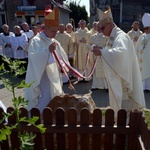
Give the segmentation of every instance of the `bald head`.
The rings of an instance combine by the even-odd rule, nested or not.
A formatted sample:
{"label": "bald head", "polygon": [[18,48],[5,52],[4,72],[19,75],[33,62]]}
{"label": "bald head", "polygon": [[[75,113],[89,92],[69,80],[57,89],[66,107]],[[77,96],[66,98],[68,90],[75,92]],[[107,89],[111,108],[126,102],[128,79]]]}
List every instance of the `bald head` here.
{"label": "bald head", "polygon": [[60,24],[58,28],[58,29],[60,33],[64,33],[65,29],[65,25],[64,24]]}

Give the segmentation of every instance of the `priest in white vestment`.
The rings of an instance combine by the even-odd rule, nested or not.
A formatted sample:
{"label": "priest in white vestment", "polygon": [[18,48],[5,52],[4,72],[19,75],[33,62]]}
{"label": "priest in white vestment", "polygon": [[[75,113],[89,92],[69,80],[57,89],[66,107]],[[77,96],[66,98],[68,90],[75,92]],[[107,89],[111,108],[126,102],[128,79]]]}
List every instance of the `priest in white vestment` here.
{"label": "priest in white vestment", "polygon": [[[97,59],[97,63],[93,74],[92,85],[92,86],[91,90],[102,89],[108,89],[106,79],[103,68],[102,60],[101,57],[98,57]],[[98,23],[97,28],[97,33],[96,33],[91,36],[89,41],[88,42],[88,46],[89,50],[91,50],[93,45],[96,45],[100,47],[104,47],[106,44],[108,38],[105,36],[103,34],[99,25]],[[95,59],[95,55],[93,55],[93,63]]]}
{"label": "priest in white vestment", "polygon": [[[15,27],[14,25],[14,36],[12,36],[10,40],[11,42],[12,47],[14,55],[14,59],[26,62],[27,63],[21,64],[20,68],[21,67],[24,67],[26,71],[28,63],[28,55],[26,49],[28,45],[28,41],[27,36],[23,33],[21,33],[21,29],[20,26],[16,25]],[[17,77],[21,78],[25,78],[26,73],[25,75],[25,73],[19,76]]]}
{"label": "priest in white vestment", "polygon": [[97,33],[97,23],[99,22],[94,21],[92,25],[92,28],[90,30],[90,34],[92,35],[96,33]]}
{"label": "priest in white vestment", "polygon": [[127,33],[131,39],[134,45],[135,48],[136,46],[136,42],[137,44],[138,38],[139,38],[142,33],[143,35],[143,33],[140,29],[140,23],[138,21],[134,21],[132,25],[132,29],[128,32]]}
{"label": "priest in white vestment", "polygon": [[[68,59],[73,56],[74,52],[73,46],[73,42],[71,37],[65,30],[65,25],[63,24],[59,24],[58,32],[57,33],[55,37],[56,40],[60,43],[62,47],[65,51],[67,56],[68,56]],[[65,75],[66,74],[62,74],[62,79],[63,83],[67,83],[68,81],[68,80]]]}
{"label": "priest in white vestment", "polygon": [[33,107],[37,107],[40,110],[41,114],[43,110],[54,97],[60,95],[64,94],[63,90],[62,89],[62,84],[60,70],[58,66],[58,64],[54,56],[53,52],[55,49],[55,51],[60,59],[59,59],[61,62],[61,55],[69,64],[67,56],[65,52],[60,45],[60,43],[56,40],[54,38],[58,30],[58,27],[56,22],[51,22],[49,18],[50,18],[51,13],[49,13],[49,7],[47,7],[48,13],[45,18],[45,26],[43,31],[32,38],[28,47],[28,57],[29,61],[28,66],[26,78],[26,83],[33,83],[30,87],[25,89],[24,95],[26,100],[30,100],[29,101],[27,108],[30,111]]}
{"label": "priest in white vestment", "polygon": [[26,35],[23,33],[21,33],[21,29],[20,26],[16,25],[15,27],[14,25],[14,36],[12,36],[10,40],[11,42],[12,47],[14,55],[14,59],[22,60],[27,61],[28,57],[28,55],[26,51],[26,48],[28,44],[28,40]]}
{"label": "priest in white vestment", "polygon": [[[85,69],[86,65],[85,67],[86,61],[86,57],[88,50],[87,45],[86,45],[88,41],[89,40],[91,35],[89,31],[86,27],[86,21],[84,20],[80,20],[79,25],[80,23],[80,28],[79,30],[75,32],[75,40],[77,47],[77,56],[76,54],[77,62],[77,69],[80,73],[84,73],[83,72],[86,68],[85,74],[83,75],[88,76],[89,72],[90,74],[91,68],[91,62],[89,61],[87,69],[86,67]],[[89,81],[91,78],[88,79],[88,78],[84,80]]]}
{"label": "priest in white vestment", "polygon": [[22,28],[21,33],[27,34],[26,35],[28,39],[28,42],[34,35],[33,31],[29,28],[29,26],[27,22],[23,22],[21,25]]}
{"label": "priest in white vestment", "polygon": [[72,50],[72,54],[69,55],[70,62],[72,58],[72,62],[71,64],[74,68],[76,63],[75,63],[76,49],[77,48],[75,42],[75,32],[73,30],[73,25],[70,23],[69,22],[66,26],[66,33],[68,33],[71,37],[73,43]]}
{"label": "priest in white vestment", "polygon": [[13,58],[13,51],[12,46],[10,41],[11,37],[15,34],[14,33],[9,31],[9,26],[6,24],[5,23],[2,27],[3,31],[0,35],[0,44],[2,47],[2,54],[6,56],[8,58]]}
{"label": "priest in white vestment", "polygon": [[106,47],[101,47],[95,46],[93,47],[93,51],[95,55],[99,55],[102,59],[105,75],[107,79],[109,94],[110,107],[115,111],[115,116],[116,116],[119,109],[125,109],[128,113],[129,114],[132,109],[138,109],[143,110],[145,107],[145,102],[143,90],[142,85],[140,70],[139,66],[134,47],[131,40],[129,36],[114,24],[111,12],[111,11],[110,7],[108,10],[104,12],[99,9],[97,9],[97,10],[99,17],[99,23],[101,27],[102,31],[104,35],[109,37]]}
{"label": "priest in white vestment", "polygon": [[150,63],[150,15],[149,13],[145,13],[142,18],[142,22],[144,27],[144,33],[140,36],[138,41],[137,44],[136,48],[137,56],[139,61],[140,67],[142,78],[143,86],[143,90],[147,90],[150,91],[150,71],[149,67]]}

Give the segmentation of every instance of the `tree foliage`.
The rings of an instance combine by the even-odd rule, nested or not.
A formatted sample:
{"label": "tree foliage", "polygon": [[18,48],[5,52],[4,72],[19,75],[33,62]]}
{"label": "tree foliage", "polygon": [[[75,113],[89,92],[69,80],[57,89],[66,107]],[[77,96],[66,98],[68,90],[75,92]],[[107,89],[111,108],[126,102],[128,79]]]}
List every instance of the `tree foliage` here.
{"label": "tree foliage", "polygon": [[84,19],[88,24],[89,20],[88,14],[85,7],[86,6],[80,6],[80,0],[78,3],[74,0],[73,0],[69,2],[68,1],[66,5],[69,7],[72,12],[70,14],[70,19],[71,17],[74,21],[76,29],[78,26],[78,22],[82,19]]}

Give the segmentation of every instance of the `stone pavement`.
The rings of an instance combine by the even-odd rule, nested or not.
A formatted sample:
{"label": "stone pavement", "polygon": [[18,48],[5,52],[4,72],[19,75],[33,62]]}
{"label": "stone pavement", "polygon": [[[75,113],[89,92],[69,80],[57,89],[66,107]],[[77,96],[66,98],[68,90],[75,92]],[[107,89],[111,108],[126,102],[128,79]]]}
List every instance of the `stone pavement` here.
{"label": "stone pavement", "polygon": [[[109,102],[108,93],[106,90],[101,90],[103,89],[99,90],[92,91],[92,94],[91,94],[94,101],[97,107],[107,107],[109,106]],[[68,88],[69,85],[68,84],[64,84],[63,87],[64,92],[70,94],[80,94],[80,95],[89,93],[90,91],[92,82],[90,81],[88,82],[79,82],[79,83],[74,85],[75,88],[77,93],[76,93]],[[2,81],[0,79],[0,99],[4,104],[7,107],[12,106],[12,93],[5,88]],[[150,92],[145,92],[144,95],[145,93],[146,107],[148,109],[150,109]],[[16,97],[25,95],[23,94],[23,90],[25,89],[19,88],[21,89],[16,89],[15,91]],[[23,79],[19,78],[18,79],[14,81],[18,83]]]}

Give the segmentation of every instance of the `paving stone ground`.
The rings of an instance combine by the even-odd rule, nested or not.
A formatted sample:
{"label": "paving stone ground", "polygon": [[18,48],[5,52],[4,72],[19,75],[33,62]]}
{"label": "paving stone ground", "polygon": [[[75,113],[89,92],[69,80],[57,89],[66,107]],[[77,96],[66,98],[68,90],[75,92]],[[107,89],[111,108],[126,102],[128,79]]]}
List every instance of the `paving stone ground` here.
{"label": "paving stone ground", "polygon": [[[101,90],[103,89],[99,90],[92,91],[92,94],[91,94],[94,101],[97,107],[107,107],[109,106],[109,102],[108,93],[106,90]],[[69,84],[67,83],[63,85],[63,89],[65,93],[72,94],[80,94],[80,95],[89,93],[89,91],[91,88],[92,81],[88,81],[90,82],[79,82],[79,83],[74,85],[75,88],[77,93],[76,93],[68,88],[69,86]],[[12,93],[5,88],[3,83],[0,79],[0,99],[4,104],[7,107],[12,106]],[[146,109],[150,109],[150,92],[144,92],[145,96],[146,104]],[[15,91],[16,97],[20,96],[24,96],[24,92],[23,94],[24,89],[20,88],[21,89],[16,89]],[[23,79],[21,78],[19,78],[15,80],[15,82],[19,82]]]}

